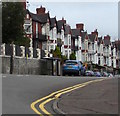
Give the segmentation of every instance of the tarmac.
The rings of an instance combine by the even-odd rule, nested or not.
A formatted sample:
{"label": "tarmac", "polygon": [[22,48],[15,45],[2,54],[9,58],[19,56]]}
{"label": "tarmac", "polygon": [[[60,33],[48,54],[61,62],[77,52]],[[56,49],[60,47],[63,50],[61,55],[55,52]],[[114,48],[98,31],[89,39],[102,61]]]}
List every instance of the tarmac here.
{"label": "tarmac", "polygon": [[119,115],[118,100],[119,102],[118,95],[118,78],[108,78],[105,80],[100,82],[92,83],[84,87],[71,92],[62,96],[58,100],[54,102],[55,108],[57,105],[57,108],[55,109],[57,113],[62,114],[69,114],[67,115],[74,114],[79,114],[88,116],[88,114],[95,114],[97,116],[96,114],[101,114],[106,116],[111,114],[117,116]]}

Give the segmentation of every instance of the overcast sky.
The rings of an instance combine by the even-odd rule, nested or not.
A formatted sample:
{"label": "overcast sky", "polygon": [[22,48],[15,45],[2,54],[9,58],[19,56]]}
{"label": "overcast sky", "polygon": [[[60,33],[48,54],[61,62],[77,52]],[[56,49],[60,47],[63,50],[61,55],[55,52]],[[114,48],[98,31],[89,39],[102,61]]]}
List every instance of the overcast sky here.
{"label": "overcast sky", "polygon": [[46,7],[47,11],[51,12],[50,13],[50,17],[52,17],[56,16],[57,20],[62,19],[63,16],[67,21],[68,24],[73,28],[75,28],[76,23],[84,23],[85,27],[85,31],[86,29],[88,33],[90,33],[96,29],[98,29],[99,35],[99,36],[103,36],[109,34],[112,38],[112,40],[114,40],[118,38],[118,2],[39,2],[39,0],[36,1],[38,2],[33,2],[33,0],[28,0],[30,5],[28,8],[30,11],[36,13],[36,8],[40,7],[41,5],[45,7]]}

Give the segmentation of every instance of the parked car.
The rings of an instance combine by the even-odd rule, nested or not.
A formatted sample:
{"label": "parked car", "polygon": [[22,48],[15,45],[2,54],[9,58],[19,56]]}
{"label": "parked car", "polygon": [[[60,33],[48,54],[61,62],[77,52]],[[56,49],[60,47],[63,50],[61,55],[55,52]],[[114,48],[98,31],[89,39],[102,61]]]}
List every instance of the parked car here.
{"label": "parked car", "polygon": [[101,77],[102,76],[100,72],[96,71],[98,72],[94,72],[94,76],[99,77]]}
{"label": "parked car", "polygon": [[108,77],[109,75],[107,72],[103,72],[102,75],[104,77]]}
{"label": "parked car", "polygon": [[94,72],[90,70],[89,70],[87,71],[86,71],[85,75],[88,76],[94,76]]}
{"label": "parked car", "polygon": [[63,63],[62,71],[63,76],[64,75],[68,74],[66,75],[73,75],[71,74],[78,75],[79,75],[83,74],[84,70],[83,66],[81,62],[76,60],[66,60],[64,64]]}
{"label": "parked car", "polygon": [[113,75],[114,74],[110,73],[109,72],[108,77],[113,77]]}

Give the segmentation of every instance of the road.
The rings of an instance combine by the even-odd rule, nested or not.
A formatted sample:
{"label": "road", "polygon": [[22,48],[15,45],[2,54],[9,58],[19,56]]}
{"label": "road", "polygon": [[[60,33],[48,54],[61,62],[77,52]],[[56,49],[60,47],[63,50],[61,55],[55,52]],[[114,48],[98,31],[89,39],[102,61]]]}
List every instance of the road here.
{"label": "road", "polygon": [[[82,83],[92,80],[97,79],[99,78],[88,77],[90,78],[84,77],[72,77],[52,76],[48,76],[26,75],[3,75],[2,78],[2,93],[3,91],[2,96],[3,96],[2,99],[3,103],[2,104],[2,113],[5,114],[35,114],[35,112],[31,109],[30,105],[35,101],[41,98],[61,89],[63,89],[67,87]],[[53,113],[53,111],[51,111],[51,108],[47,108],[47,109]],[[52,103],[48,104],[51,106]],[[36,107],[38,107],[37,105]]]}

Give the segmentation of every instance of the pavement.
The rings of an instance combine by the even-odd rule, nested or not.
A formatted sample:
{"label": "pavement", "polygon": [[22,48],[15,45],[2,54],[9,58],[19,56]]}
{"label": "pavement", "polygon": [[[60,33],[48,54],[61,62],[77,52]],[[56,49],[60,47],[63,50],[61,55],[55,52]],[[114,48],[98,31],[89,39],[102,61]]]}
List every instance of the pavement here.
{"label": "pavement", "polygon": [[[101,114],[118,114],[118,78],[114,78],[110,79],[110,78],[100,82],[92,83],[84,87],[71,92],[65,95],[61,96],[61,97],[57,102],[57,108],[59,113],[68,114]],[[104,115],[106,116],[108,115]]]}

